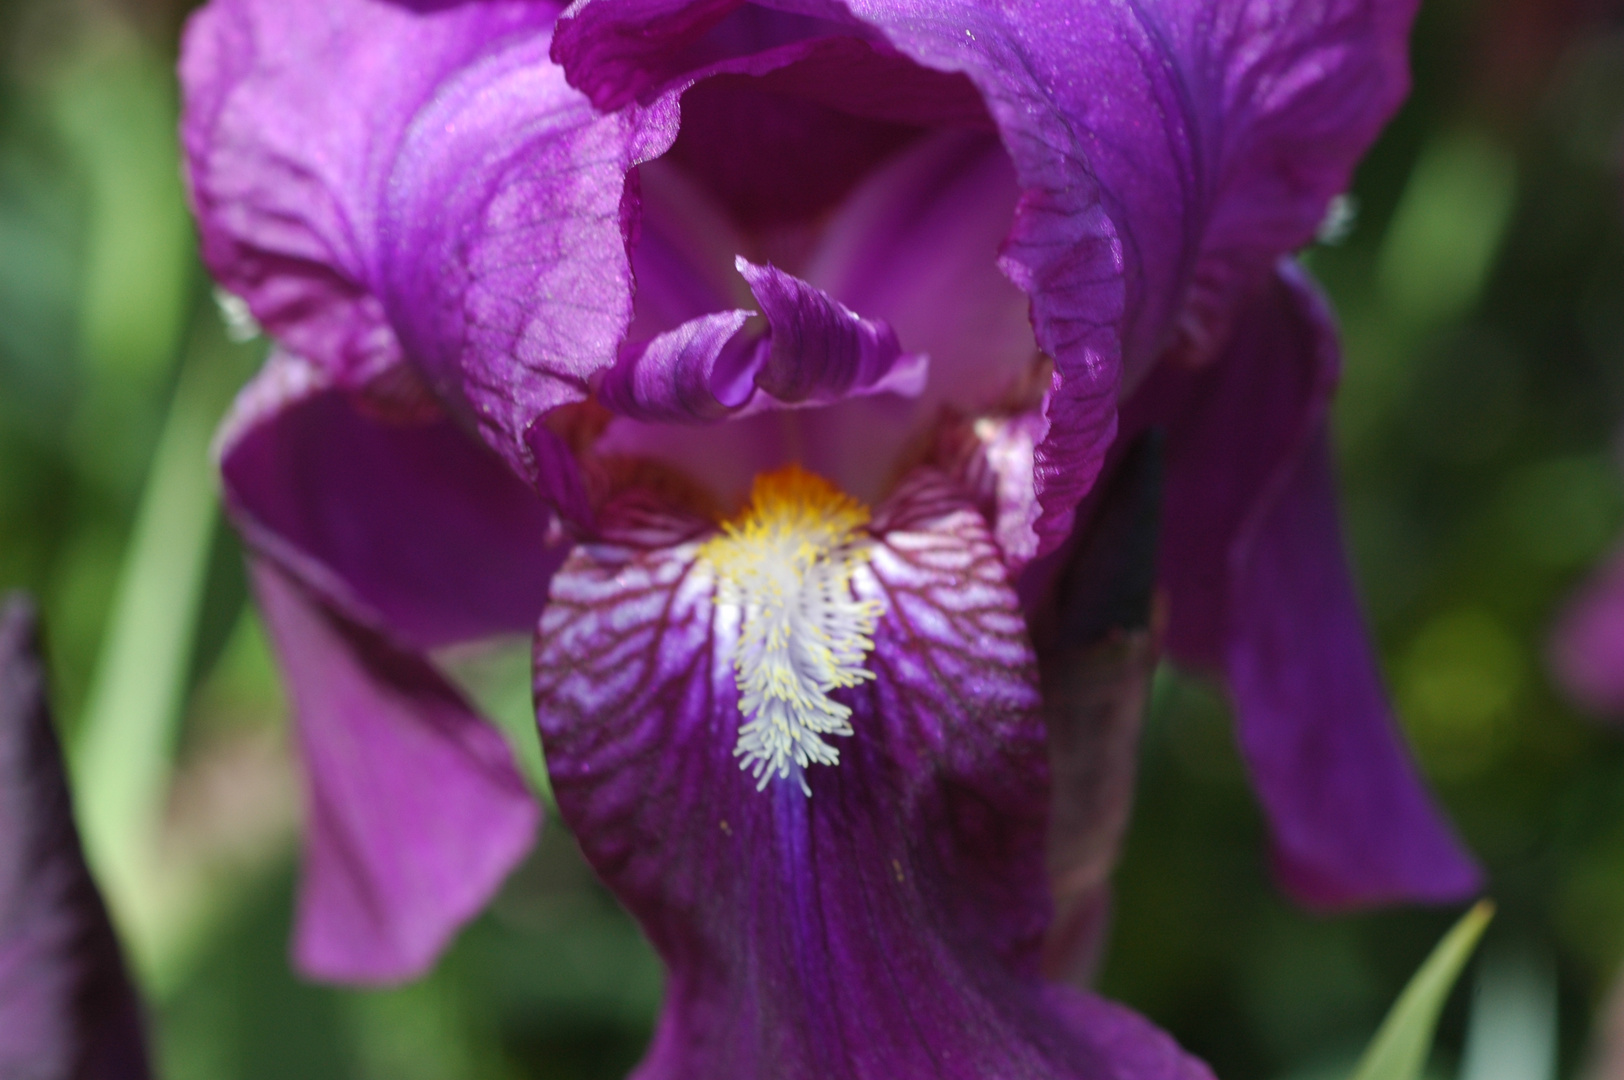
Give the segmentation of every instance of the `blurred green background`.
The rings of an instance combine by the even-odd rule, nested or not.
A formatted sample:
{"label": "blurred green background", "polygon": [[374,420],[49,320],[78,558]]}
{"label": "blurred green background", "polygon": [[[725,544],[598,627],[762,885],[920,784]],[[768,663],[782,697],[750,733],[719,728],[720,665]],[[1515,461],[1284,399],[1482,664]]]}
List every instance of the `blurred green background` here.
{"label": "blurred green background", "polygon": [[[416,1080],[620,1077],[639,1055],[659,998],[659,966],[557,827],[427,981],[389,991],[338,991],[298,983],[286,965],[298,808],[280,695],[245,588],[238,544],[221,523],[206,451],[214,423],[265,347],[225,324],[198,263],[176,173],[174,55],[186,3],[173,0],[0,0],[0,586],[34,590],[46,611],[58,711],[71,751],[82,820],[153,1005],[163,1074],[171,1080],[366,1078]],[[1337,415],[1350,539],[1394,694],[1423,767],[1490,872],[1500,915],[1446,1020],[1434,1072],[1474,1080],[1543,1080],[1580,1075],[1624,949],[1624,737],[1579,718],[1552,692],[1541,653],[1558,605],[1624,529],[1624,183],[1624,19],[1600,0],[1430,0],[1416,30],[1414,97],[1362,168],[1343,220],[1307,258],[1334,296],[1345,324],[1349,363]],[[1208,685],[1163,671],[1158,679],[1102,988],[1149,1013],[1228,1078],[1340,1077],[1454,911],[1402,911],[1328,920],[1296,912],[1268,884],[1259,817],[1245,784],[1222,700]],[[523,647],[465,661],[465,680],[512,716],[524,711]]]}

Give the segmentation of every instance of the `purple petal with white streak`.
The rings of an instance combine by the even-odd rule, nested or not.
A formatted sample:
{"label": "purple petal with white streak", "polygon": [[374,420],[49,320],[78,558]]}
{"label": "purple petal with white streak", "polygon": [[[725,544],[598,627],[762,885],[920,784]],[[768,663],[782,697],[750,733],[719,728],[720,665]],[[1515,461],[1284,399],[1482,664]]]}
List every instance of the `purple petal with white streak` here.
{"label": "purple petal with white streak", "polygon": [[1048,805],[1045,747],[1033,659],[1016,599],[979,511],[942,474],[920,471],[875,515],[873,560],[854,577],[853,592],[885,603],[868,664],[876,679],[838,695],[853,708],[854,736],[839,741],[840,763],[809,768],[810,798],[789,778],[758,792],[732,752],[741,721],[731,658],[739,620],[714,602],[715,579],[696,551],[713,526],[674,514],[637,492],[605,511],[603,539],[577,549],[558,576],[537,642],[537,712],[559,803],[600,875],[637,916],[670,966],[666,1006],[638,1080],[953,1077],[1204,1080],[1210,1075],[1153,1027],[1123,1009],[1041,983],[1037,955],[1050,912],[1042,852]]}

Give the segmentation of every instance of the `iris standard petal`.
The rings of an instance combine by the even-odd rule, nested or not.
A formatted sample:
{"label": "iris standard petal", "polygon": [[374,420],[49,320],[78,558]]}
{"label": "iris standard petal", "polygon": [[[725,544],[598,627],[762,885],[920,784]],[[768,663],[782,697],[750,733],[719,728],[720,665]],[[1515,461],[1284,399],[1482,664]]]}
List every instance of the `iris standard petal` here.
{"label": "iris standard petal", "polygon": [[180,70],[185,99],[182,133],[191,197],[201,233],[203,257],[218,282],[247,301],[257,320],[285,344],[339,374],[364,377],[399,359],[399,343],[377,295],[380,199],[410,121],[448,78],[515,35],[546,33],[555,13],[546,3],[498,2],[428,7],[373,0],[214,0],[192,17],[185,33]]}
{"label": "iris standard petal", "polygon": [[535,481],[548,467],[531,431],[541,417],[558,406],[587,398],[589,377],[613,364],[632,315],[632,275],[629,251],[635,193],[628,190],[627,174],[637,163],[662,153],[677,133],[677,104],[674,98],[608,115],[597,112],[548,59],[545,35],[515,41],[443,83],[436,97],[412,122],[395,161],[384,199],[383,294],[409,354],[427,370],[435,390],[455,407],[466,404],[479,431],[519,472]]}
{"label": "iris standard petal", "polygon": [[313,977],[351,982],[393,982],[423,974],[457,929],[478,911],[534,842],[541,809],[527,790],[505,742],[424,659],[324,606],[273,565],[261,561],[252,568],[255,592],[288,683],[306,775],[306,841],[294,947],[297,966]]}
{"label": "iris standard petal", "polygon": [[586,396],[586,378],[612,362],[631,313],[631,273],[627,252],[626,173],[638,161],[662,152],[676,132],[675,101],[603,116],[567,84],[546,57],[556,7],[542,2],[407,4],[376,0],[212,0],[188,25],[181,70],[187,103],[183,132],[190,186],[210,270],[226,288],[242,296],[273,337],[352,386],[405,359],[421,367],[441,399],[470,422],[522,474],[541,485],[551,464],[529,429],[548,409]]}
{"label": "iris standard petal", "polygon": [[837,694],[853,710],[836,765],[807,767],[801,777],[769,778],[761,790],[734,753],[742,723],[733,657],[741,633],[740,610],[718,597],[717,571],[702,551],[713,527],[634,493],[604,512],[604,538],[578,548],[557,578],[537,642],[537,711],[560,806],[600,875],[638,917],[670,967],[665,1009],[639,1079],[731,1077],[746,1080],[844,1077],[1203,1078],[1208,1074],[1153,1028],[1123,1011],[1041,983],[1037,956],[1050,911],[1042,851],[1048,811],[1046,754],[1034,663],[1018,604],[982,516],[944,475],[921,469],[874,515],[871,552],[850,578],[853,599],[879,607],[867,679]]}
{"label": "iris standard petal", "polygon": [[145,1080],[149,1076],[140,1005],[131,986],[106,910],[83,860],[59,748],[45,694],[46,677],[32,604],[19,595],[0,597],[0,1075],[35,1080]]}
{"label": "iris standard petal", "polygon": [[602,109],[614,111],[638,100],[647,100],[675,82],[691,79],[694,73],[724,65],[729,61],[791,48],[834,35],[860,33],[863,29],[851,16],[832,4],[801,4],[808,12],[779,10],[738,0],[633,0],[612,5],[577,3],[565,12],[553,50],[554,59],[570,71],[572,80]]}
{"label": "iris standard petal", "polygon": [[1168,648],[1176,660],[1226,673],[1236,709],[1242,750],[1269,818],[1283,879],[1304,901],[1321,906],[1461,898],[1477,888],[1477,871],[1436,811],[1395,727],[1343,552],[1324,426],[1341,359],[1330,313],[1310,280],[1290,262],[1281,264],[1276,280],[1238,315],[1232,340],[1223,353],[1201,370],[1163,367],[1129,404],[1124,423],[1130,431],[1163,424],[1168,432],[1166,501],[1160,576],[1169,597]]}
{"label": "iris standard petal", "polygon": [[1002,259],[1005,272],[1030,296],[1037,343],[1057,362],[1047,432],[1036,457],[1037,489],[1046,514],[1037,526],[1045,548],[1058,545],[1111,444],[1123,360],[1130,385],[1170,346],[1198,358],[1222,344],[1233,305],[1266,274],[1276,257],[1308,241],[1356,161],[1407,90],[1405,41],[1416,0],[1319,0],[1292,4],[1220,0],[1084,5],[1057,0],[1014,7],[930,0],[791,0],[756,4],[646,0],[638,5],[579,5],[561,25],[555,55],[600,106],[614,107],[737,62],[752,49],[781,65],[831,38],[879,35],[924,68],[966,75],[977,87],[1013,161],[1023,193]]}

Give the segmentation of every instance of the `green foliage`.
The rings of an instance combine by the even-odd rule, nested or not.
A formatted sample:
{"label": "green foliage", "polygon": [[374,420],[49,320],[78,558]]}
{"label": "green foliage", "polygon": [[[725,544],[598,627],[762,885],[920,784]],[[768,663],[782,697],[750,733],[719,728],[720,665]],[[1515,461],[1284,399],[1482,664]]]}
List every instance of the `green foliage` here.
{"label": "green foliage", "polygon": [[1476,947],[1493,914],[1493,904],[1481,900],[1444,937],[1399,996],[1349,1080],[1419,1080],[1432,1047],[1439,1015],[1461,972]]}

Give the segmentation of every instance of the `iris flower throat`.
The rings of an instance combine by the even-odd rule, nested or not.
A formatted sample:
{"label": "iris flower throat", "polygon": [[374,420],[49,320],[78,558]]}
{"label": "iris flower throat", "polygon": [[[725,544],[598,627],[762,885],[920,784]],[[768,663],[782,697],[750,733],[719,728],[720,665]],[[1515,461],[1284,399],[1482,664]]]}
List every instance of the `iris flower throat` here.
{"label": "iris flower throat", "polygon": [[740,729],[735,754],[763,790],[772,778],[796,774],[806,795],[811,791],[800,771],[812,763],[837,765],[840,752],[824,740],[825,735],[851,736],[850,707],[832,700],[830,692],[874,677],[861,663],[874,646],[872,634],[884,607],[879,600],[858,600],[852,596],[852,575],[868,559],[868,545],[859,531],[870,520],[867,508],[823,479],[794,465],[756,477],[748,507],[702,548],[701,556],[717,571],[721,603],[740,609],[743,623],[733,660],[740,694],[739,710],[748,720]]}

